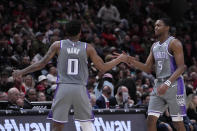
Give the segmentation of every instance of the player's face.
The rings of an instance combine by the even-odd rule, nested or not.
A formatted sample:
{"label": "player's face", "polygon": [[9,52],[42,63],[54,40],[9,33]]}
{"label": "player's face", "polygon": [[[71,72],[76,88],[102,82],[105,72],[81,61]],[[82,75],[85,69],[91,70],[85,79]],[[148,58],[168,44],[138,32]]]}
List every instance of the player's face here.
{"label": "player's face", "polygon": [[158,36],[162,35],[165,31],[167,31],[169,27],[165,25],[163,21],[161,20],[157,20],[155,23],[155,35]]}

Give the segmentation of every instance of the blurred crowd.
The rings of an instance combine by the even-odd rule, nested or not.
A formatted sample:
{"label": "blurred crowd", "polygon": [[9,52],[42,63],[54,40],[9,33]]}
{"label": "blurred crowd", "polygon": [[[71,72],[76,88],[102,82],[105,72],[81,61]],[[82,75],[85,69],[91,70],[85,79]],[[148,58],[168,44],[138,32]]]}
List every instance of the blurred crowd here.
{"label": "blurred crowd", "polygon": [[[32,108],[31,101],[52,101],[53,96],[56,88],[57,72],[56,67],[57,57],[53,58],[44,69],[27,75],[21,78],[14,79],[11,75],[14,69],[22,69],[40,60],[44,55],[52,43],[62,39],[66,39],[66,32],[65,25],[69,20],[76,19],[80,20],[82,24],[81,35],[81,41],[88,42],[94,46],[99,56],[106,62],[113,60],[113,53],[124,51],[130,55],[135,56],[137,60],[144,62],[149,54],[151,45],[155,42],[154,31],[154,23],[157,18],[164,17],[171,17],[173,22],[171,29],[171,34],[176,37],[182,42],[184,50],[185,60],[187,68],[183,75],[184,77],[186,90],[188,98],[187,100],[188,116],[192,123],[196,123],[197,119],[197,98],[196,94],[197,86],[197,30],[197,2],[194,0],[187,0],[184,6],[179,5],[184,11],[180,17],[180,12],[173,17],[174,12],[168,12],[173,10],[173,4],[171,0],[145,0],[147,1],[139,0],[49,0],[45,1],[23,0],[1,0],[0,5],[0,83],[0,101],[9,101],[8,109],[17,108]],[[148,74],[133,67],[132,68],[122,63],[105,73],[99,72],[91,61],[88,63],[89,69],[89,79],[87,84],[87,88],[90,94],[91,102],[94,109],[103,108],[114,108],[147,107],[152,89],[154,85],[155,72]]]}

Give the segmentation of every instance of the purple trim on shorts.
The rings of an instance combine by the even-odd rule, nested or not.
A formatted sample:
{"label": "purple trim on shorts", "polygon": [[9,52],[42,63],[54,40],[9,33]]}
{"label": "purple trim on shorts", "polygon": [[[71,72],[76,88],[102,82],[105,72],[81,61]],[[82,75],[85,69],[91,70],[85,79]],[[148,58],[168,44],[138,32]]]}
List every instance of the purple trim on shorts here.
{"label": "purple trim on shorts", "polygon": [[158,111],[148,111],[148,113],[152,113],[150,112],[154,113],[158,113],[163,114],[162,112]]}
{"label": "purple trim on shorts", "polygon": [[54,119],[51,120],[54,121],[54,122],[63,124],[69,122],[67,121],[58,121]]}
{"label": "purple trim on shorts", "polygon": [[170,62],[171,74],[174,73],[177,67],[176,66],[175,60],[173,56],[169,56],[170,58]]}
{"label": "purple trim on shorts", "polygon": [[[86,90],[87,94],[90,102],[90,99],[91,101],[90,95],[87,89]],[[94,119],[94,115],[92,110],[91,112],[91,119],[95,120]]]}
{"label": "purple trim on shorts", "polygon": [[187,115],[185,114],[181,114],[183,115],[169,115],[172,117],[176,117],[181,116],[182,117]]}
{"label": "purple trim on shorts", "polygon": [[[177,81],[178,82],[177,89],[177,95],[184,95],[184,83],[182,77],[179,77]],[[186,106],[184,105],[182,106],[180,106],[181,115],[186,114]]]}
{"label": "purple trim on shorts", "polygon": [[75,121],[84,122],[90,121],[94,121],[94,117],[93,119],[83,120],[75,119]]}
{"label": "purple trim on shorts", "polygon": [[53,117],[52,109],[51,111],[50,109],[47,119],[52,119]]}

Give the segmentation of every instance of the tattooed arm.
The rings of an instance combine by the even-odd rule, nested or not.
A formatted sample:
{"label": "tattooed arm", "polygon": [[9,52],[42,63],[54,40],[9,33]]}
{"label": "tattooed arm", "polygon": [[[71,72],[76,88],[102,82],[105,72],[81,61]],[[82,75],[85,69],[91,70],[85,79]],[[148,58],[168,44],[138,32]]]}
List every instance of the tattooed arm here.
{"label": "tattooed arm", "polygon": [[22,76],[29,73],[34,72],[43,68],[54,56],[54,55],[59,53],[60,45],[60,41],[57,41],[53,43],[50,47],[48,51],[44,57],[39,61],[29,66],[24,69],[20,70],[14,70],[13,75],[13,77]]}

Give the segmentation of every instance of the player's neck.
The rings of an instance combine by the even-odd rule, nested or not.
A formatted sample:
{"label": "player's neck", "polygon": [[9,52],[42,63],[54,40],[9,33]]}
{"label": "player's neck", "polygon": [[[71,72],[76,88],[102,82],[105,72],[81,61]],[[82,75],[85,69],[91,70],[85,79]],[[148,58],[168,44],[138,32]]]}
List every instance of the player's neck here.
{"label": "player's neck", "polygon": [[71,36],[73,37],[68,37],[68,39],[74,42],[80,41],[79,40],[78,36]]}
{"label": "player's neck", "polygon": [[168,39],[169,35],[167,32],[166,34],[164,34],[159,37],[158,38],[159,42],[162,43],[166,41]]}

